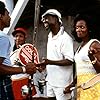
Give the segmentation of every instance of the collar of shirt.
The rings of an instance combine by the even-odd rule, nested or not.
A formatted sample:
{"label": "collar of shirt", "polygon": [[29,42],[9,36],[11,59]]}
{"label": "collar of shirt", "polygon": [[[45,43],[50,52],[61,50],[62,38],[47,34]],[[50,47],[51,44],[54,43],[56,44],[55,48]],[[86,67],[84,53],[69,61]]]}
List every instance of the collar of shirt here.
{"label": "collar of shirt", "polygon": [[52,37],[52,32],[49,33],[48,38],[54,39],[58,39],[56,38],[58,37],[64,33],[64,28],[65,27],[61,26],[59,32],[57,33],[58,34]]}
{"label": "collar of shirt", "polygon": [[0,35],[3,36],[8,37],[8,35],[4,33],[4,32],[0,30]]}

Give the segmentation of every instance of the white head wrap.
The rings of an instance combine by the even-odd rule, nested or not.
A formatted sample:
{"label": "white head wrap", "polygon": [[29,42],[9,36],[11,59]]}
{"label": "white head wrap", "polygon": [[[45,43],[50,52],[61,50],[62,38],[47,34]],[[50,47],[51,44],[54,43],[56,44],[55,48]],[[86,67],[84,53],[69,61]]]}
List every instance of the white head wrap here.
{"label": "white head wrap", "polygon": [[58,18],[60,23],[62,24],[61,16],[60,12],[59,12],[55,9],[50,9],[46,11],[42,16],[42,21],[45,15],[46,16],[48,14],[52,15],[56,15]]}

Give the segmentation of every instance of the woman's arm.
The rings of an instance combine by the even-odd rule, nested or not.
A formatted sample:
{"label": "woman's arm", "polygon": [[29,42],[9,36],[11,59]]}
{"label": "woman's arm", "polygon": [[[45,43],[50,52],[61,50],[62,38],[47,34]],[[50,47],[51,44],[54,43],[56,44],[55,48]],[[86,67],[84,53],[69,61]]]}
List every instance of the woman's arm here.
{"label": "woman's arm", "polygon": [[72,83],[67,86],[66,87],[64,91],[63,92],[64,94],[69,93],[73,90],[70,89],[73,87],[75,87],[75,85],[77,82],[77,77],[75,77]]}
{"label": "woman's arm", "polygon": [[100,43],[96,41],[92,43],[89,48],[88,55],[91,61],[91,62],[93,65],[97,73],[100,73]]}

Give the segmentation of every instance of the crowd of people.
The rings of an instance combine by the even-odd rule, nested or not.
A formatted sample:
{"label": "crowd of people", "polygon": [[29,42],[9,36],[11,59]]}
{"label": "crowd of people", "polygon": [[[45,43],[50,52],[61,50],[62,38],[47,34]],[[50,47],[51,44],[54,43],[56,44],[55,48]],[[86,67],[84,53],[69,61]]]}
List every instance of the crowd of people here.
{"label": "crowd of people", "polygon": [[[41,62],[39,61],[39,57],[38,50],[35,56],[38,59],[35,59],[33,54],[32,57],[37,61],[35,62],[29,62],[25,65],[24,65],[19,61],[18,56],[19,51],[22,45],[24,45],[27,38],[27,34],[28,34],[25,28],[21,27],[16,28],[12,33],[13,36],[15,40],[15,44],[11,53],[10,49],[11,45],[9,38],[9,36],[3,32],[3,29],[10,26],[10,22],[11,18],[10,18],[8,10],[6,8],[4,3],[0,1],[0,100],[22,100],[26,98],[22,95],[22,92],[21,90],[23,85],[28,85],[29,81],[29,75],[33,75],[34,86],[33,87],[34,94],[32,94],[33,98],[35,94],[35,96],[43,96],[41,95],[41,91],[39,88],[39,82],[43,80],[46,84],[47,88],[46,89],[46,96],[50,98],[52,100],[73,100],[72,87],[79,86],[91,79],[99,73],[100,73],[100,39],[99,32],[95,30],[95,25],[92,21],[91,17],[87,15],[85,15],[79,14],[79,15],[75,17],[73,24],[73,29],[72,33],[73,37],[70,36],[65,30],[64,25],[63,27],[62,17],[60,13],[60,12],[55,9],[50,9],[43,13],[41,17],[42,17],[41,21],[42,21],[44,26],[47,31],[49,30],[48,34],[47,49],[47,57],[43,58]],[[84,89],[80,87],[76,89],[77,92],[75,96],[77,100],[99,100],[100,98],[100,80],[98,83],[91,87],[86,89]],[[81,43],[80,44],[75,53],[74,55],[74,38],[77,42]],[[76,69],[76,72],[72,72],[75,71],[73,67],[77,68]],[[46,71],[46,76],[44,73],[44,68]],[[77,73],[76,74],[73,78],[73,73]],[[37,48],[33,47],[33,50]]]}

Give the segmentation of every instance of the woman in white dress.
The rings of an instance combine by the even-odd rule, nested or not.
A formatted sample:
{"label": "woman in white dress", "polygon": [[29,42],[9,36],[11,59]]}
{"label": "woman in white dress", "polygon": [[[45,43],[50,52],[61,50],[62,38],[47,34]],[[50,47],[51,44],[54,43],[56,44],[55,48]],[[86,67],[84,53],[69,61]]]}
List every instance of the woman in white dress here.
{"label": "woman in white dress", "polygon": [[[98,35],[100,35],[96,30],[93,23],[92,22],[91,18],[89,16],[85,15],[80,15],[76,17],[74,21],[74,30],[73,34],[76,40],[76,41],[81,42],[81,44],[78,48],[75,54],[74,60],[75,60],[77,80],[75,81],[67,87],[66,88],[64,92],[66,92],[64,93],[70,92],[70,88],[76,83],[74,82],[77,82],[77,86],[78,86],[84,83],[96,75],[98,74],[96,73],[100,73],[100,44],[99,39],[100,41],[100,36]],[[90,88],[85,90],[81,88],[79,88],[77,90],[77,100],[99,100],[100,98],[100,83],[97,84]]]}

